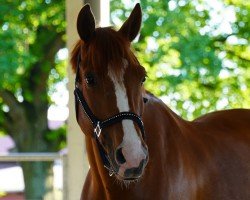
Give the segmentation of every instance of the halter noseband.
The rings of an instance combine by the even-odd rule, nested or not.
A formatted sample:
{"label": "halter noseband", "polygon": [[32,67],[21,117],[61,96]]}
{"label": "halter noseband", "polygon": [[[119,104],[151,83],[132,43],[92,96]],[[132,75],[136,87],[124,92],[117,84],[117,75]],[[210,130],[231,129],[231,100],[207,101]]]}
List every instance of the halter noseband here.
{"label": "halter noseband", "polygon": [[78,107],[80,102],[80,104],[82,109],[91,123],[94,129],[93,129],[94,134],[93,135],[96,141],[99,152],[105,168],[109,170],[110,177],[115,172],[111,165],[110,160],[99,138],[103,129],[116,123],[118,123],[122,121],[123,120],[131,120],[135,122],[138,126],[140,129],[143,139],[145,139],[145,132],[143,123],[140,116],[139,116],[132,112],[121,112],[105,120],[101,120],[96,117],[91,110],[86,101],[81,90],[80,90],[78,85],[79,83],[79,74],[80,68],[81,56],[79,53],[77,63],[77,67],[75,81],[75,88],[74,92],[75,98],[75,104],[76,118],[78,122]]}

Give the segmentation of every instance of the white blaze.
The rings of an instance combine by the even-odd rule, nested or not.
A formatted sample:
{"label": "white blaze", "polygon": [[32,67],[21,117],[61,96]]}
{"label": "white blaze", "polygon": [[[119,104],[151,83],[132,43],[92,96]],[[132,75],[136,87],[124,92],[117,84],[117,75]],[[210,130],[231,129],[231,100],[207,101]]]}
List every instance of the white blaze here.
{"label": "white blaze", "polygon": [[[123,141],[121,145],[120,145],[123,149],[123,153],[126,160],[125,166],[123,167],[137,167],[140,163],[142,155],[144,158],[144,153],[142,150],[140,138],[139,138],[132,120],[124,120],[122,121],[123,133],[124,131]],[[130,111],[127,93],[123,82],[124,76],[125,71],[127,67],[127,60],[124,59],[123,62],[124,64],[122,73],[120,73],[118,77],[118,75],[114,73],[111,67],[109,67],[108,74],[114,85],[115,92],[117,105],[119,112]]]}

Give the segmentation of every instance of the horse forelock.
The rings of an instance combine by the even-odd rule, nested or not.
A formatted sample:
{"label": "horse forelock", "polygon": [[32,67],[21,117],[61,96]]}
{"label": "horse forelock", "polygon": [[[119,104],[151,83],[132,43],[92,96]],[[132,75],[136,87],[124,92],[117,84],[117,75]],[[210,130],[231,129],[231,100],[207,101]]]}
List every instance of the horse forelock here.
{"label": "horse forelock", "polygon": [[80,52],[83,60],[84,61],[83,65],[90,67],[96,71],[100,72],[107,71],[110,69],[116,74],[123,73],[124,60],[130,64],[130,65],[134,66],[138,65],[138,61],[130,49],[130,43],[118,32],[114,30],[110,27],[104,28],[97,28],[93,37],[87,45],[83,41],[79,40],[75,46],[72,52],[71,56],[71,60],[72,68],[74,72],[76,71],[77,59]]}

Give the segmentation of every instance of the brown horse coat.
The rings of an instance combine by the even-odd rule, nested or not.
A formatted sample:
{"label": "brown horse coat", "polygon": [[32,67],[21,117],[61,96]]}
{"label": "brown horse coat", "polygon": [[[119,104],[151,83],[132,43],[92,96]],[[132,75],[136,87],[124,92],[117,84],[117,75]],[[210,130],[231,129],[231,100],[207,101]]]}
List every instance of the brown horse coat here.
{"label": "brown horse coat", "polygon": [[85,183],[82,195],[82,199],[120,199],[129,200],[136,199],[183,200],[246,200],[250,199],[250,110],[245,110],[241,109],[215,112],[206,115],[191,122],[185,121],[175,114],[158,99],[150,95],[149,100],[145,107],[144,116],[143,120],[145,125],[146,133],[153,133],[147,135],[146,141],[149,151],[149,162],[145,170],[144,175],[138,183],[133,183],[127,187],[118,183],[104,170],[98,168],[94,159],[95,145],[91,139],[86,138],[87,149],[90,160],[91,167]]}

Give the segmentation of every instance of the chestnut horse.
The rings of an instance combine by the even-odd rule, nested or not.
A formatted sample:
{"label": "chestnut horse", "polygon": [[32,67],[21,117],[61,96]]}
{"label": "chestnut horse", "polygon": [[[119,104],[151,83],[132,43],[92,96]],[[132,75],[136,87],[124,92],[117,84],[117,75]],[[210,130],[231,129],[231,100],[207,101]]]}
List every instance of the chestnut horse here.
{"label": "chestnut horse", "polygon": [[210,113],[190,122],[183,119],[170,110],[163,102],[151,94],[145,91],[143,84],[146,74],[145,70],[140,64],[131,50],[130,46],[140,30],[141,20],[141,9],[138,3],[127,20],[117,32],[110,27],[102,28],[96,28],[94,18],[89,5],[85,5],[80,11],[77,21],[77,28],[80,39],[73,50],[71,60],[76,76],[75,88],[76,108],[76,115],[78,123],[86,137],[86,146],[90,168],[82,192],[81,199],[88,200],[123,199],[136,200],[140,199],[171,200],[250,200],[250,110],[244,109],[237,109]]}

